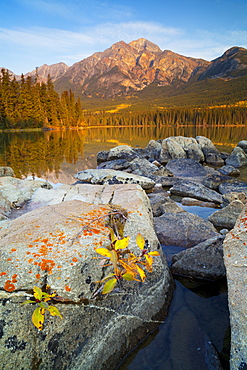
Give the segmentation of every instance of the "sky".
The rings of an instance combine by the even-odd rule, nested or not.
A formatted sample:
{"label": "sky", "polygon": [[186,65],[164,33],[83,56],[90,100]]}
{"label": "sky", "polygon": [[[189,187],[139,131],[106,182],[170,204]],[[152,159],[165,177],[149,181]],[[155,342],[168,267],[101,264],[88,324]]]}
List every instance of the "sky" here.
{"label": "sky", "polygon": [[8,69],[16,74],[27,73],[44,64],[52,64],[63,62],[70,66],[94,53],[103,51],[118,41],[124,41],[128,43],[139,38],[145,38],[156,44],[163,50],[171,50],[176,53],[195,58],[202,58],[210,61],[220,56],[228,49],[233,46],[247,47],[247,0],[241,0],[143,0],[3,0],[0,6],[0,66]]}

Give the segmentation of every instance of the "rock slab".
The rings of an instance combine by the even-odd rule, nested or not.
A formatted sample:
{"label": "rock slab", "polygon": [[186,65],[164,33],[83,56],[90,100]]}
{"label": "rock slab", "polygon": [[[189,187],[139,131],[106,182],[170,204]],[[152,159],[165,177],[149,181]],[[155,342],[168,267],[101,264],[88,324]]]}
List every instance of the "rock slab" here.
{"label": "rock slab", "polygon": [[246,291],[247,281],[247,235],[246,231],[247,223],[247,207],[245,206],[234,227],[226,236],[223,246],[228,288],[228,299],[230,314],[231,338],[231,347],[230,368],[231,370],[247,368],[247,344],[246,340],[247,336],[247,295]]}
{"label": "rock slab", "polygon": [[[107,296],[101,296],[99,280],[103,277],[103,271],[94,249],[95,246],[105,246],[109,244],[108,235],[109,231],[105,223],[110,214],[120,215],[124,214],[127,219],[124,224],[124,234],[130,236],[130,249],[137,253],[138,248],[135,243],[135,237],[138,232],[142,233],[148,242],[149,248],[157,250],[159,245],[153,227],[153,222],[148,198],[139,185],[110,185],[102,186],[82,184],[75,187],[69,186],[58,191],[59,196],[55,196],[56,189],[39,189],[43,194],[47,194],[47,205],[36,210],[27,213],[15,220],[2,222],[0,232],[0,318],[0,344],[1,360],[0,369],[8,370],[17,368],[65,369],[113,369],[128,350],[137,344],[138,340],[146,336],[147,331],[157,326],[160,313],[167,311],[173,283],[165,258],[160,249],[160,257],[156,257],[152,271],[143,283],[125,281]],[[31,294],[32,288],[36,285],[40,287],[47,283],[63,299],[55,303],[64,319],[47,315],[43,331],[39,332],[30,321],[35,305],[21,305]],[[90,203],[86,202],[87,194]]]}

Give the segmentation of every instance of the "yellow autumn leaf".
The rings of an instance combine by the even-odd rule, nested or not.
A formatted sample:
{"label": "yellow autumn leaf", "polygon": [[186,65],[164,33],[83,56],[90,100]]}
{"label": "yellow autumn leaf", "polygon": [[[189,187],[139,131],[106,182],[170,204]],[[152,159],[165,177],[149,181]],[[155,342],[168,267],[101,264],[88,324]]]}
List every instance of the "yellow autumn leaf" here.
{"label": "yellow autumn leaf", "polygon": [[147,262],[150,267],[151,267],[153,263],[153,259],[149,254],[145,254],[145,257]]}
{"label": "yellow autumn leaf", "polygon": [[129,237],[126,237],[120,240],[117,240],[115,244],[115,250],[124,249],[128,247],[129,241]]}
{"label": "yellow autumn leaf", "polygon": [[107,294],[111,292],[114,288],[117,282],[117,280],[118,279],[114,278],[109,280],[105,283],[102,293],[103,294]]}
{"label": "yellow autumn leaf", "polygon": [[136,264],[136,268],[139,274],[142,281],[144,281],[146,277],[146,275],[144,271],[137,265]]}
{"label": "yellow autumn leaf", "polygon": [[96,248],[95,251],[99,254],[105,257],[111,258],[111,254],[109,250],[105,248]]}
{"label": "yellow autumn leaf", "polygon": [[145,243],[145,238],[139,233],[138,233],[136,238],[136,242],[138,246],[141,250],[144,249]]}
{"label": "yellow autumn leaf", "polygon": [[35,309],[32,315],[32,321],[35,326],[40,330],[44,329],[43,328],[44,319],[45,319],[44,315],[45,309],[40,307],[39,307]]}
{"label": "yellow autumn leaf", "polygon": [[62,316],[57,308],[58,307],[53,306],[49,306],[48,309],[48,310],[52,316],[60,316],[58,317],[62,318]]}
{"label": "yellow autumn leaf", "polygon": [[33,290],[34,294],[33,294],[36,299],[38,300],[42,300],[42,293],[43,293],[41,289],[42,288],[40,288],[36,286],[34,286]]}
{"label": "yellow autumn leaf", "polygon": [[149,254],[147,255],[154,256],[158,256],[161,254],[157,251],[152,251],[147,253]]}

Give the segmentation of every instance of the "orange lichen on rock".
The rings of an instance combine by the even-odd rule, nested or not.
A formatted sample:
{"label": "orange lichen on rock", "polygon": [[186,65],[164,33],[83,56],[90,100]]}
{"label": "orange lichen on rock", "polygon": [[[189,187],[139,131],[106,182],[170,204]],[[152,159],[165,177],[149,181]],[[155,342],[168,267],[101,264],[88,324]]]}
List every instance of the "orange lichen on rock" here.
{"label": "orange lichen on rock", "polygon": [[66,285],[65,288],[66,291],[69,292],[71,291],[71,288],[70,287]]}
{"label": "orange lichen on rock", "polygon": [[44,271],[52,272],[53,267],[55,266],[55,262],[52,260],[42,259],[42,262],[40,264],[41,269]]}
{"label": "orange lichen on rock", "polygon": [[7,280],[5,283],[4,288],[6,291],[11,292],[15,290],[15,286],[12,282],[11,280]]}
{"label": "orange lichen on rock", "polygon": [[5,272],[1,272],[0,275],[1,276],[7,275],[7,273]]}

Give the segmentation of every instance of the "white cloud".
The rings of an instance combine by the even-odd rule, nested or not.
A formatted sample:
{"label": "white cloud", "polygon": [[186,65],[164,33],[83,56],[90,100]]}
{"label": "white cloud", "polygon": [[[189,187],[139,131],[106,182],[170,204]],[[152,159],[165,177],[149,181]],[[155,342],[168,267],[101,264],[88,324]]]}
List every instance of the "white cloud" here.
{"label": "white cloud", "polygon": [[[166,27],[161,24],[153,22],[131,22],[109,23],[105,23],[92,27],[85,27],[76,32],[60,29],[43,28],[41,27],[10,29],[0,28],[0,40],[1,54],[0,65],[10,69],[16,73],[27,72],[45,63],[50,64],[60,62],[64,62],[70,65],[83,59],[98,51],[102,51],[111,46],[112,44],[122,40],[128,43],[133,40],[143,37],[158,45],[162,50],[169,49],[176,53],[188,56],[210,60],[219,56],[225,51],[232,46],[241,46],[247,48],[247,32],[239,30],[223,32],[221,30],[213,32],[198,30],[191,34],[186,33],[185,30],[173,27]],[[11,63],[7,61],[11,54]]]}

